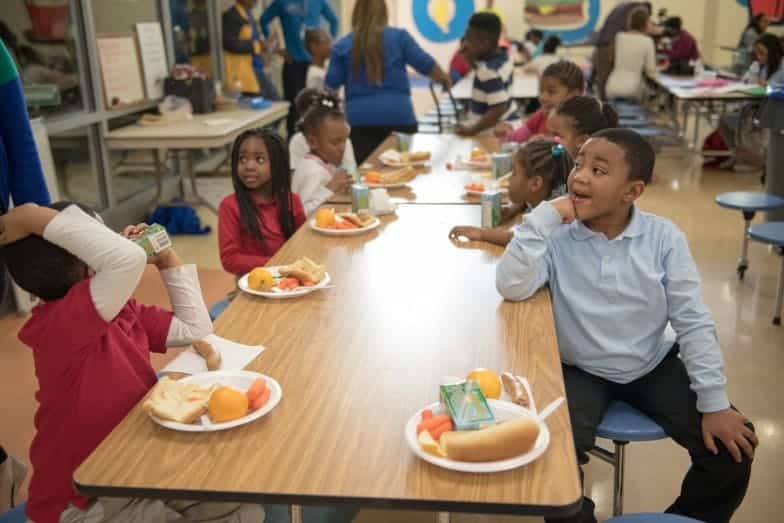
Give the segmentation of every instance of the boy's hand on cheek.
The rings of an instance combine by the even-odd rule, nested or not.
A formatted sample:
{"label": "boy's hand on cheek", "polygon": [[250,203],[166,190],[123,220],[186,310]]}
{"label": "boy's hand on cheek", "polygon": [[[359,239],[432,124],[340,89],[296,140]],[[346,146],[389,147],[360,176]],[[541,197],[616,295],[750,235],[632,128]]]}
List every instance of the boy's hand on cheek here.
{"label": "boy's hand on cheek", "polygon": [[722,442],[735,461],[739,463],[743,460],[741,452],[753,460],[754,450],[758,444],[758,440],[753,430],[746,425],[749,420],[733,409],[729,408],[719,411],[703,414],[702,423],[702,433],[706,447],[713,455],[718,454],[718,448],[715,441],[716,437]]}
{"label": "boy's hand on cheek", "polygon": [[573,201],[570,196],[566,195],[552,200],[550,202],[556,210],[561,215],[563,224],[567,224],[572,223],[577,217]]}

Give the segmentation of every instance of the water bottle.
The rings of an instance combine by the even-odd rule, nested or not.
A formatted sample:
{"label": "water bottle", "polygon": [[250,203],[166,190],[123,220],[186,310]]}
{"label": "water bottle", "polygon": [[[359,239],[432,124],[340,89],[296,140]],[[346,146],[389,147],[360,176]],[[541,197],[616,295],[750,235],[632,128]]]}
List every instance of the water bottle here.
{"label": "water bottle", "polygon": [[753,61],[743,78],[744,83],[758,85],[760,78],[760,65],[757,61]]}

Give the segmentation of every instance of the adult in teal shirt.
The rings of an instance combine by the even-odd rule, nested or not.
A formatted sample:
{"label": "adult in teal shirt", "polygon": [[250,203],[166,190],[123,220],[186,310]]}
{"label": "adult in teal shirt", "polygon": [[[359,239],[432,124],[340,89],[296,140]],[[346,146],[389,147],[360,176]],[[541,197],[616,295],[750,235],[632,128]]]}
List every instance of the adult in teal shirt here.
{"label": "adult in teal shirt", "polygon": [[328,22],[332,39],[336,38],[339,26],[339,21],[328,0],[274,0],[270,6],[261,14],[260,25],[266,39],[270,36],[269,24],[276,18],[280,19],[286,48],[286,60],[283,67],[282,77],[284,97],[290,104],[287,122],[289,137],[293,136],[296,122],[299,117],[295,107],[295,100],[297,96],[305,87],[308,68],[311,62],[311,57],[305,45],[304,38],[305,29],[318,28],[322,17]]}
{"label": "adult in teal shirt", "polygon": [[358,163],[362,162],[394,131],[413,133],[417,131],[417,122],[414,112],[406,66],[410,66],[418,72],[441,84],[451,86],[451,79],[429,54],[420,47],[406,30],[388,26],[388,15],[385,0],[357,0],[352,15],[352,32],[340,40],[334,45],[325,81],[327,87],[335,90],[344,85],[347,118],[351,128],[351,140]]}

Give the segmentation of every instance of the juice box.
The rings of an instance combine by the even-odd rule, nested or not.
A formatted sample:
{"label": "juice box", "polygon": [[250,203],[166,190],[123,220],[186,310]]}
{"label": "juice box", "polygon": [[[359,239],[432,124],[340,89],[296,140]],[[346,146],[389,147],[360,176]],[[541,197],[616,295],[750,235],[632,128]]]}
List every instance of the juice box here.
{"label": "juice box", "polygon": [[456,430],[477,430],[488,424],[495,423],[495,418],[484,395],[476,381],[468,381],[440,386],[440,399],[454,423]]}
{"label": "juice box", "polygon": [[356,183],[352,185],[352,211],[357,214],[368,213],[370,206],[369,201],[370,199],[368,186],[360,183]]}
{"label": "juice box", "polygon": [[409,152],[411,144],[412,138],[410,134],[401,133],[397,133],[398,143],[398,152],[402,153]]}
{"label": "juice box", "polygon": [[512,165],[512,154],[508,152],[504,152],[500,153],[496,153],[492,154],[492,172],[493,178],[498,179],[511,171]]}
{"label": "juice box", "polygon": [[149,257],[156,255],[167,249],[172,247],[172,243],[165,228],[158,224],[149,225],[141,236],[133,240],[137,244],[143,248]]}
{"label": "juice box", "polygon": [[499,226],[502,220],[502,200],[503,196],[501,192],[492,191],[482,193],[481,198],[481,226],[484,228],[493,228]]}

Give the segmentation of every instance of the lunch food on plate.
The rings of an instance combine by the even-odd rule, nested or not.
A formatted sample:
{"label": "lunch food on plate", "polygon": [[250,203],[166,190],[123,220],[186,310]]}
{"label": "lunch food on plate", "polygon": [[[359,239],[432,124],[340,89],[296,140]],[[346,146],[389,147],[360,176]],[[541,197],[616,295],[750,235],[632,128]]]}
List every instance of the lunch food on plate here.
{"label": "lunch food on plate", "polygon": [[483,368],[477,368],[470,372],[466,379],[478,383],[485,397],[492,399],[499,399],[501,395],[501,381],[498,375],[494,371]]}
{"label": "lunch food on plate", "polygon": [[326,272],[325,266],[317,264],[312,260],[306,257],[302,257],[293,263],[287,266],[279,268],[279,274],[285,278],[290,277],[296,279],[303,285],[311,285],[319,283],[323,279]]}
{"label": "lunch food on plate", "polygon": [[367,184],[376,185],[387,185],[403,183],[413,180],[416,176],[416,170],[410,166],[392,171],[383,172],[379,171],[369,171],[365,176],[365,180]]}
{"label": "lunch food on plate", "polygon": [[410,163],[426,161],[430,159],[431,155],[430,151],[418,151],[416,152],[405,152],[400,154],[400,163]]}
{"label": "lunch food on plate", "polygon": [[341,230],[355,230],[364,228],[376,223],[376,218],[368,213],[361,214],[350,212],[335,213],[333,209],[319,209],[316,214],[315,219],[315,226],[322,229]]}
{"label": "lunch food on plate", "polygon": [[192,343],[194,350],[205,359],[206,364],[208,371],[212,371],[220,369],[221,363],[221,355],[209,342],[203,340]]}
{"label": "lunch food on plate", "polygon": [[155,385],[143,405],[143,409],[149,413],[161,419],[186,424],[192,423],[201,417],[207,410],[209,401],[214,388],[207,388],[174,380],[167,376],[163,376]]}
{"label": "lunch food on plate", "polygon": [[457,430],[474,430],[490,424],[495,423],[496,419],[479,385],[473,380],[440,386],[441,403],[445,406],[446,410]]}
{"label": "lunch food on plate", "polygon": [[261,291],[269,291],[274,287],[276,283],[275,279],[269,271],[262,267],[257,267],[250,272],[248,276],[248,285],[252,290]]}
{"label": "lunch food on plate", "polygon": [[487,462],[508,459],[529,452],[534,446],[539,434],[539,427],[535,420],[528,416],[522,416],[484,429],[472,431],[452,431],[442,434],[440,440],[440,448],[447,457],[458,461],[475,462]]}
{"label": "lunch food on plate", "polygon": [[246,394],[228,386],[221,386],[214,390],[208,402],[208,414],[213,422],[220,423],[236,420],[244,416],[248,413],[249,401]]}
{"label": "lunch food on plate", "polygon": [[315,215],[315,219],[317,227],[324,228],[333,228],[336,222],[334,209],[328,208],[322,208],[317,211]]}
{"label": "lunch food on plate", "polygon": [[484,192],[486,187],[482,184],[476,183],[472,183],[470,184],[465,185],[465,189],[468,191],[473,192]]}
{"label": "lunch food on plate", "polygon": [[267,385],[265,378],[259,378],[252,384],[246,392],[246,394],[249,404],[249,410],[254,411],[260,409],[268,402],[271,394],[271,390]]}
{"label": "lunch food on plate", "polygon": [[474,162],[478,162],[483,163],[489,161],[487,153],[482,149],[478,147],[474,147],[471,152],[470,156],[470,160]]}
{"label": "lunch food on plate", "polygon": [[504,372],[502,375],[502,380],[504,387],[504,389],[512,402],[527,408],[529,403],[524,387],[518,378],[509,372]]}

